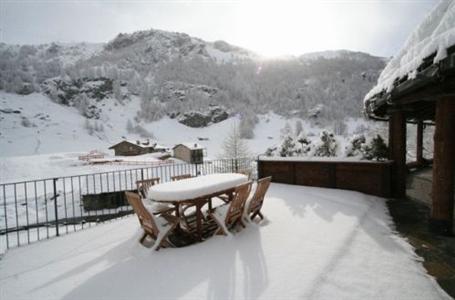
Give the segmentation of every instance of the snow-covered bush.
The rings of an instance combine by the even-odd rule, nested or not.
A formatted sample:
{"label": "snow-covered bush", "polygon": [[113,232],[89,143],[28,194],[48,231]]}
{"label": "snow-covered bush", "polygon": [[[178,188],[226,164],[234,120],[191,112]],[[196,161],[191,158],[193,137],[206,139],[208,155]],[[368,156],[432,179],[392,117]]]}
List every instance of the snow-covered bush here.
{"label": "snow-covered bush", "polygon": [[366,141],[366,137],[362,134],[360,135],[354,135],[352,139],[351,139],[346,147],[345,152],[347,157],[361,156],[363,157],[362,147],[363,147]]}
{"label": "snow-covered bush", "polygon": [[274,154],[277,149],[276,147],[271,147],[267,148],[264,154],[269,157],[274,156]]}
{"label": "snow-covered bush", "polygon": [[305,155],[309,153],[311,149],[312,143],[311,145],[311,141],[302,130],[297,137],[296,141],[301,145],[300,149],[297,150],[297,154],[298,153],[302,155]]}
{"label": "snow-covered bush", "polygon": [[362,146],[362,150],[364,158],[370,160],[378,160],[378,161],[387,159],[388,157],[388,147],[385,143],[382,137],[378,134],[376,137],[371,140],[369,144],[365,144]]}
{"label": "snow-covered bush", "polygon": [[283,141],[279,149],[279,155],[282,157],[290,157],[295,156],[296,152],[296,145],[293,139],[289,134],[288,136],[284,137]]}
{"label": "snow-covered bush", "polygon": [[336,156],[336,152],[338,147],[338,144],[334,137],[333,133],[330,133],[325,130],[321,132],[320,137],[320,142],[316,147],[314,154],[314,156],[325,157],[332,157]]}

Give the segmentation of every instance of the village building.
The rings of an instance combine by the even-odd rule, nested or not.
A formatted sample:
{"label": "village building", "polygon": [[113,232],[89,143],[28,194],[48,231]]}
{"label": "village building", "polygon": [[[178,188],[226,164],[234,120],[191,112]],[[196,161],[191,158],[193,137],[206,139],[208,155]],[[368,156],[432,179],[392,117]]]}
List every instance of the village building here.
{"label": "village building", "polygon": [[[389,62],[380,77],[378,83],[365,98],[365,111],[372,119],[389,121],[389,140],[390,158],[393,162],[392,175],[392,195],[396,198],[406,198],[406,184],[410,177],[415,176],[409,171],[431,166],[426,175],[426,179],[430,184],[420,186],[421,190],[412,194],[414,198],[430,198],[431,213],[429,221],[431,231],[447,235],[453,234],[455,174],[455,26],[453,16],[446,7],[450,2],[440,4],[440,5],[414,33],[408,40],[399,54]],[[416,161],[410,164],[406,164],[407,123],[416,124],[417,135],[416,148]],[[423,130],[426,125],[435,126],[433,159],[424,159],[423,154]]]}
{"label": "village building", "polygon": [[200,145],[196,143],[180,143],[182,144],[178,144],[173,147],[174,157],[189,163],[198,164],[203,163],[204,152],[204,148]]}
{"label": "village building", "polygon": [[143,142],[138,140],[136,141],[132,141],[124,140],[108,148],[114,150],[115,156],[129,156],[140,155],[149,153],[162,152],[166,152],[166,147],[159,145],[155,142],[152,142],[149,140]]}

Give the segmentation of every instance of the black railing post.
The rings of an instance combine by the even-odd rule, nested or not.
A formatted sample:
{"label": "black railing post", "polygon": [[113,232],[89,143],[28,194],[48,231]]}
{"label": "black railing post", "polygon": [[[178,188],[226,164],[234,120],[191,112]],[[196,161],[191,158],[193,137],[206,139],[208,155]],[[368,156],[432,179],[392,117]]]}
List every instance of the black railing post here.
{"label": "black railing post", "polygon": [[56,232],[56,236],[59,236],[59,226],[58,213],[57,200],[58,196],[57,192],[56,183],[58,179],[59,178],[54,178],[53,181],[53,186],[54,210],[55,216]]}
{"label": "black railing post", "polygon": [[142,167],[141,172],[141,180],[144,180],[144,170]]}
{"label": "black railing post", "polygon": [[195,166],[196,172],[196,176],[200,175],[198,169],[198,165],[196,162]]}

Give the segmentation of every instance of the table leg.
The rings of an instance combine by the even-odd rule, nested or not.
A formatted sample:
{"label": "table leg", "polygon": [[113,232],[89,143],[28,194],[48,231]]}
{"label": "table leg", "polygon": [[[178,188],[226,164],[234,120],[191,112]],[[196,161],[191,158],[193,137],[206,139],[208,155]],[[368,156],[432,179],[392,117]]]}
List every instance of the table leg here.
{"label": "table leg", "polygon": [[181,231],[180,220],[180,214],[179,207],[179,203],[174,203],[175,208],[175,212],[176,216],[179,221],[178,222],[175,229],[177,231]]}
{"label": "table leg", "polygon": [[204,203],[199,201],[198,201],[196,205],[197,220],[197,227],[198,237],[199,241],[202,241],[202,213],[201,209]]}

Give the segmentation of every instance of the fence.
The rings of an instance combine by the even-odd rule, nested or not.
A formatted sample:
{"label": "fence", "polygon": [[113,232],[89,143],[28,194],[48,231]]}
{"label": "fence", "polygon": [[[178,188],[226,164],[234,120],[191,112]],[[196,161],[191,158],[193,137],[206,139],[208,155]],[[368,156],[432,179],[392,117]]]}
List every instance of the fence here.
{"label": "fence", "polygon": [[390,161],[382,162],[360,161],[309,161],[275,160],[266,158],[258,161],[257,169],[259,178],[272,176],[272,182],[291,184],[320,187],[335,188],[353,190],[382,197],[391,197],[391,170],[393,163]]}
{"label": "fence", "polygon": [[7,249],[80,230],[114,218],[119,218],[132,213],[132,209],[126,201],[119,201],[115,207],[101,208],[86,203],[97,196],[104,195],[111,197],[117,195],[123,197],[123,191],[136,191],[136,181],[155,177],[159,177],[161,182],[170,181],[172,176],[187,174],[200,175],[248,170],[253,172],[254,178],[256,169],[255,160],[248,158],[240,159],[225,159],[206,161],[201,164],[173,164],[116,171],[44,179],[0,184],[0,254]]}

